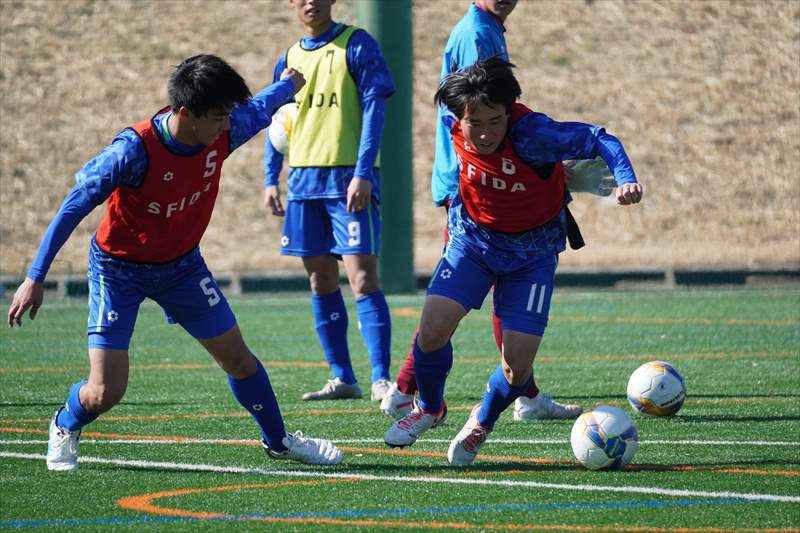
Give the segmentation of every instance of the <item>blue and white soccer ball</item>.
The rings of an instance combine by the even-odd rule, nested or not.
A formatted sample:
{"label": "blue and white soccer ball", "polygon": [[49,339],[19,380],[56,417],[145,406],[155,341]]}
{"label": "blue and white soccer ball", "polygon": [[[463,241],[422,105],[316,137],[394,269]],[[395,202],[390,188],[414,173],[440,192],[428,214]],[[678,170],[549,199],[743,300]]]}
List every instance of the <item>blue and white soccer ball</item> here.
{"label": "blue and white soccer ball", "polygon": [[630,403],[635,412],[648,416],[671,416],[678,412],[684,402],[686,395],[686,385],[684,379],[673,366],[668,363],[660,361],[652,361],[642,365],[636,369],[630,377],[627,386],[627,396]]}
{"label": "blue and white soccer ball", "polygon": [[589,470],[609,469],[618,469],[629,463],[638,449],[638,434],[631,417],[624,411],[618,408],[610,406],[599,406],[590,411],[583,413],[574,423],[571,434],[571,445],[576,459]]}
{"label": "blue and white soccer ball", "polygon": [[274,114],[270,125],[267,132],[271,144],[277,151],[284,155],[288,154],[293,125],[297,115],[297,104],[293,102],[281,106]]}

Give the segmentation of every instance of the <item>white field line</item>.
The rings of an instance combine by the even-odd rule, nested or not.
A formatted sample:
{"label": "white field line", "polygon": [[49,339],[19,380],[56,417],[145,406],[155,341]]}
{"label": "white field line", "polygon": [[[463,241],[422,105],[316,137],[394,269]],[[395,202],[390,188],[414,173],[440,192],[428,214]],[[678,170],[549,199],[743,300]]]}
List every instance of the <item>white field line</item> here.
{"label": "white field line", "polygon": [[[800,446],[800,441],[736,441],[714,440],[640,440],[639,445],[707,446]],[[162,440],[134,439],[81,439],[81,443],[141,444],[248,444],[252,445],[261,442],[256,439],[207,439],[193,438],[177,442],[168,440],[168,436]],[[570,443],[568,439],[490,439],[486,442],[498,444],[525,445],[561,445]],[[383,438],[354,438],[352,439],[331,439],[337,444],[384,444]],[[12,444],[47,444],[47,439],[33,440],[26,440],[0,439],[0,445]],[[419,439],[416,443],[450,443],[452,439]]]}
{"label": "white field line", "polygon": [[[629,493],[675,497],[717,498],[794,503],[800,503],[800,496],[793,496],[722,491],[705,491],[674,489],[667,489],[656,487],[610,486],[587,484],[583,485],[512,480],[499,480],[464,478],[448,478],[428,476],[383,476],[353,472],[297,471],[180,463],[117,459],[85,456],[80,458],[80,463],[110,464],[145,469],[154,469],[195,472],[254,474],[293,477],[317,477],[337,479],[356,479],[368,481],[408,483],[434,483],[460,485],[520,487],[575,491]],[[44,460],[46,455],[5,452],[0,452],[0,457],[23,459]]]}

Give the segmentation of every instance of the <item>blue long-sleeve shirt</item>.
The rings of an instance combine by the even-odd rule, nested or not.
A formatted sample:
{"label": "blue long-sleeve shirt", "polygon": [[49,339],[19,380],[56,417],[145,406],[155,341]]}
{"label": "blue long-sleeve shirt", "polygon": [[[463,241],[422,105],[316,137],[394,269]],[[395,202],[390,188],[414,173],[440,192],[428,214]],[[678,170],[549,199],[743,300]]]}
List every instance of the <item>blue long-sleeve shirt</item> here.
{"label": "blue long-sleeve shirt", "polygon": [[[35,258],[27,274],[32,280],[40,282],[44,280],[52,262],[58,252],[77,226],[94,208],[103,203],[118,186],[137,186],[142,183],[148,169],[148,157],[142,140],[131,128],[119,132],[111,143],[77,172],[75,185],[66,197],[44,235]],[[278,81],[264,89],[243,105],[236,105],[230,116],[230,151],[232,152],[270,124],[273,111],[293,98],[294,88],[290,79]],[[157,133],[171,150],[182,155],[193,155],[205,149],[204,145],[187,145],[180,142],[171,135],[168,128],[161,128],[162,122],[170,116],[168,112],[154,117]]]}
{"label": "blue long-sleeve shirt", "polygon": [[[348,69],[358,89],[362,111],[362,126],[356,166],[316,167],[293,167],[289,169],[287,199],[296,200],[345,197],[350,180],[355,176],[371,180],[373,197],[380,200],[380,176],[374,165],[378,154],[384,121],[385,100],[396,91],[378,44],[366,31],[358,30],[350,38],[346,53]],[[272,145],[267,135],[264,154],[264,186],[277,185],[284,158]],[[334,22],[329,30],[318,37],[302,36],[301,47],[306,50],[314,50],[328,44],[347,27]],[[275,64],[274,78],[278,78],[286,66],[286,53]]]}
{"label": "blue long-sleeve shirt", "polygon": [[[517,154],[523,160],[535,167],[570,159],[591,159],[600,156],[613,174],[617,185],[638,182],[634,170],[621,142],[602,127],[580,122],[557,122],[543,113],[533,112],[524,116],[512,125],[508,135]],[[551,222],[526,232],[510,234],[491,230],[480,225],[469,217],[456,190],[449,213],[449,232],[453,239],[466,241],[479,248],[490,250],[494,253],[512,253],[518,256],[533,258],[549,254],[557,254],[565,249],[566,229],[566,219],[563,211]],[[457,118],[448,110],[444,110],[440,121],[450,132]]]}
{"label": "blue long-sleeve shirt", "polygon": [[[445,48],[440,75],[441,80],[450,72],[463,69],[479,61],[498,55],[505,60],[509,61],[504,34],[506,29],[493,16],[472,4],[462,19],[453,27]],[[439,109],[437,118],[434,162],[431,180],[431,189],[433,200],[437,205],[442,205],[452,199],[458,193],[458,169],[450,131],[442,122],[442,109]]]}

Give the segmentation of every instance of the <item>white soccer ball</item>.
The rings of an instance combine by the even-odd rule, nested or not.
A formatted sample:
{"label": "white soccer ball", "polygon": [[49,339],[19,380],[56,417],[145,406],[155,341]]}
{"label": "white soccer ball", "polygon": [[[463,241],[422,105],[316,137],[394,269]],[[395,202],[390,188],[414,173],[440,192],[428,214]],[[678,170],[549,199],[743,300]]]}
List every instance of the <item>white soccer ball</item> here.
{"label": "white soccer ball", "polygon": [[599,406],[591,411],[585,412],[575,421],[571,433],[571,445],[576,459],[589,470],[607,469],[618,469],[629,463],[638,448],[638,434],[631,418],[626,412],[618,408],[610,406]]}
{"label": "white soccer ball", "polygon": [[273,115],[271,124],[268,128],[268,135],[270,142],[275,149],[282,154],[286,155],[288,153],[294,121],[297,115],[297,104],[293,102],[280,107]]}
{"label": "white soccer ball", "polygon": [[661,361],[652,361],[642,365],[633,372],[629,379],[627,386],[627,397],[634,411],[647,416],[671,416],[678,412],[684,402],[686,394],[686,384],[683,378],[672,365]]}

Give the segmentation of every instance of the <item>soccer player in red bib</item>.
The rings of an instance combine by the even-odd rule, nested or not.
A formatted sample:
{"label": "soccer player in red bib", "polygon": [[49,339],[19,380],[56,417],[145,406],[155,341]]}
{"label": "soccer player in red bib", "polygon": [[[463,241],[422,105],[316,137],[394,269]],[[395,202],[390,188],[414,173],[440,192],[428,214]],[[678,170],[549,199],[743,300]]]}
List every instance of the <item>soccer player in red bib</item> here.
{"label": "soccer player in red bib", "polygon": [[621,206],[640,202],[643,192],[620,141],[597,126],[573,122],[561,124],[516,102],[522,91],[507,61],[494,57],[446,76],[434,99],[450,112],[442,117],[450,128],[459,169],[459,190],[450,207],[448,226],[450,240],[430,282],[414,347],[415,370],[420,399],[415,409],[392,425],[383,437],[389,446],[411,446],[421,434],[439,424],[446,415],[443,389],[454,358],[450,338],[469,309],[478,309],[493,285],[493,305],[502,325],[502,354],[501,363],[488,381],[482,403],[475,406],[467,422],[451,443],[446,457],[451,464],[466,465],[473,461],[501,413],[526,391],[531,383],[533,362],[546,326],[559,254],[565,250],[568,236],[574,248],[580,236],[566,206],[571,199],[565,189],[563,160],[603,158],[617,182],[616,199]]}
{"label": "soccer player in red bib", "polygon": [[223,162],[235,150],[268,125],[274,110],[291,99],[306,81],[295,69],[286,69],[279,80],[252,97],[246,83],[230,65],[214,55],[199,55],[187,59],[175,68],[168,82],[169,107],[117,134],[112,143],[77,173],[76,183],[48,228],[25,280],[16,291],[8,312],[8,326],[19,325],[28,308],[33,320],[43,301],[43,283],[53,259],[80,221],[101,203],[108,202],[105,214],[90,242],[88,275],[89,291],[88,343],[90,364],[89,379],[72,385],[64,406],[51,419],[46,463],[50,470],[76,470],[81,429],[118,403],[126,392],[129,370],[129,344],[141,302],[147,297],[161,305],[169,323],[178,323],[201,344],[227,374],[233,395],[260,426],[265,451],[269,457],[318,464],[336,464],[342,461],[342,453],[331,441],[286,433],[281,413],[264,367],[245,343],[229,305],[200,253],[199,244],[211,217],[219,187]]}

